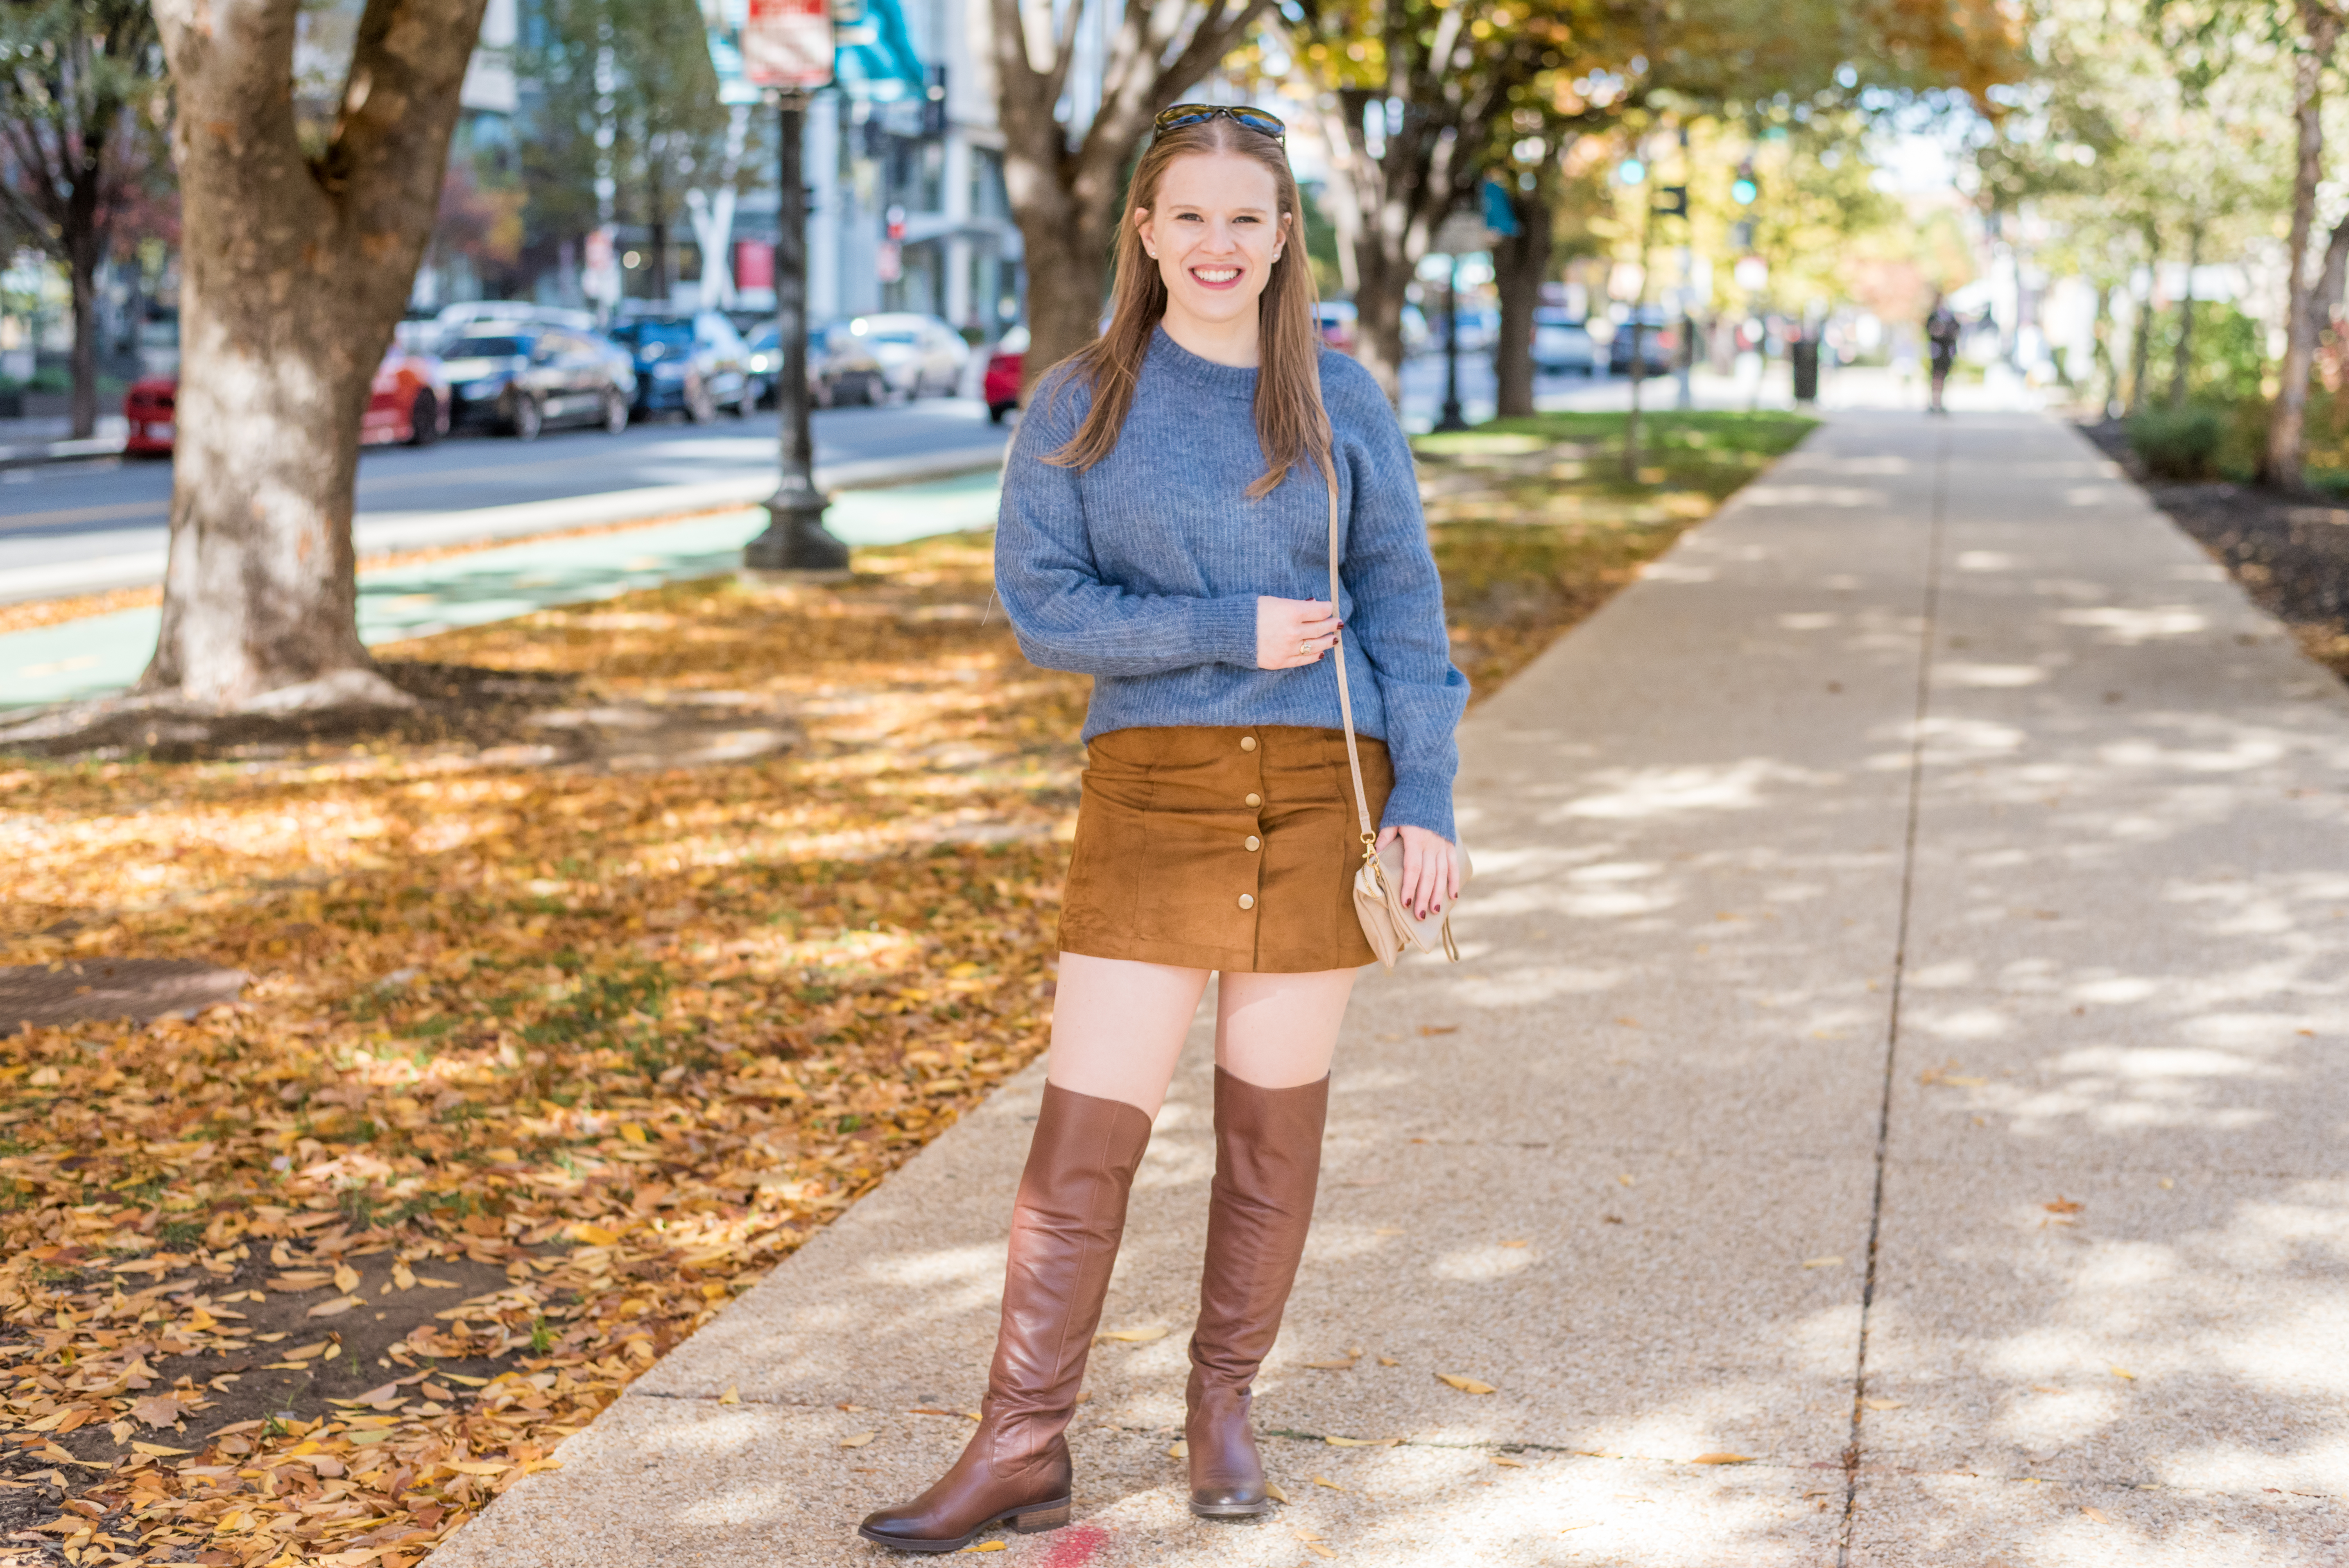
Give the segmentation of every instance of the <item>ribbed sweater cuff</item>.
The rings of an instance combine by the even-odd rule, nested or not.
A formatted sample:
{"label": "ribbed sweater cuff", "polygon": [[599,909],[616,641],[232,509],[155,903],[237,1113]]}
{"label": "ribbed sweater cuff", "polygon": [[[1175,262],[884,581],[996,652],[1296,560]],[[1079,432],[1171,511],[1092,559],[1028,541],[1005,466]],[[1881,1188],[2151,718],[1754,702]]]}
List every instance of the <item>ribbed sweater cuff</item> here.
{"label": "ribbed sweater cuff", "polygon": [[1381,827],[1415,826],[1435,833],[1451,842],[1457,842],[1449,779],[1407,775],[1398,776],[1385,803]]}
{"label": "ribbed sweater cuff", "polygon": [[1232,665],[1252,669],[1257,665],[1257,595],[1218,595],[1200,602],[1197,645],[1206,650],[1207,662]]}

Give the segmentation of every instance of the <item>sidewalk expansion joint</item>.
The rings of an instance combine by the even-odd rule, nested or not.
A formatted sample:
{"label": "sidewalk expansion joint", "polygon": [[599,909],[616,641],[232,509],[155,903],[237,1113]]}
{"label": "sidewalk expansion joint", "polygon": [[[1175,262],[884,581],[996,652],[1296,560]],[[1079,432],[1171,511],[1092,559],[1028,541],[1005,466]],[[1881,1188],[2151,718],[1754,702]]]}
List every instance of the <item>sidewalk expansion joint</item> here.
{"label": "sidewalk expansion joint", "polygon": [[1845,1452],[1846,1495],[1837,1554],[1837,1568],[1848,1568],[1857,1513],[1869,1339],[1878,1275],[1890,1118],[1893,1107],[1926,761],[1926,723],[1930,708],[1940,590],[1940,568],[1946,514],[1951,437],[1945,428],[1936,443],[1932,495],[1926,536],[1899,902],[1889,985],[1868,1240],[1856,1352],[1849,1441]]}

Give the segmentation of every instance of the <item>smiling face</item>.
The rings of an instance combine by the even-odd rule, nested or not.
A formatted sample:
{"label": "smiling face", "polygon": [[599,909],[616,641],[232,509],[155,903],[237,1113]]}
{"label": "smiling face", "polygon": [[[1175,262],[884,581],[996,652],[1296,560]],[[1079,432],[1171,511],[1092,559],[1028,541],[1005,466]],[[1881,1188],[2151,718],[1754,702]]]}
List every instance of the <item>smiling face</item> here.
{"label": "smiling face", "polygon": [[1280,211],[1275,177],[1262,163],[1234,153],[1216,152],[1180,157],[1167,166],[1159,182],[1154,209],[1135,209],[1133,220],[1147,251],[1154,257],[1168,293],[1168,327],[1179,336],[1185,319],[1212,332],[1254,322],[1259,298],[1286,244],[1290,216]]}

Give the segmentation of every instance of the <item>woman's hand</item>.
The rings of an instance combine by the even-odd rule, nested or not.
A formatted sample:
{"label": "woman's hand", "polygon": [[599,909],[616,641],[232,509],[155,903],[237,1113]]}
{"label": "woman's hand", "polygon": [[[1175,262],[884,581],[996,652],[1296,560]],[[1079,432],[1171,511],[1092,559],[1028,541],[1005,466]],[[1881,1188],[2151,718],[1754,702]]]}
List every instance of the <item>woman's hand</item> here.
{"label": "woman's hand", "polygon": [[1257,663],[1260,668],[1273,670],[1295,668],[1314,664],[1335,645],[1340,627],[1332,606],[1326,602],[1259,596],[1257,603]]}
{"label": "woman's hand", "polygon": [[1447,908],[1456,902],[1459,892],[1458,861],[1452,844],[1429,830],[1409,825],[1383,829],[1377,840],[1381,847],[1400,837],[1402,846],[1402,869],[1397,892],[1402,903],[1420,919]]}

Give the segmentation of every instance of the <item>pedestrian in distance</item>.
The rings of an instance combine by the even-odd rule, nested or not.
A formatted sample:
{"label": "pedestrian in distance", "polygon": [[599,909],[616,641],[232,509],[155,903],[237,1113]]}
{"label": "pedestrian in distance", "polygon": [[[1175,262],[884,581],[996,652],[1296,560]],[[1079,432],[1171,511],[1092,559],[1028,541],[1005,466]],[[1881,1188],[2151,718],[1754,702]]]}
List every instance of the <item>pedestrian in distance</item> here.
{"label": "pedestrian in distance", "polygon": [[1947,415],[1944,399],[1946,382],[1954,364],[1961,331],[1959,320],[1947,304],[1944,296],[1937,290],[1924,324],[1930,356],[1930,414]]}
{"label": "pedestrian in distance", "polygon": [[[1061,956],[1044,1097],[1014,1205],[999,1338],[976,1432],[952,1469],[917,1498],[867,1516],[858,1533],[903,1552],[951,1553],[999,1522],[1024,1532],[1066,1524],[1073,1496],[1068,1427],[1123,1234],[1129,1190],[1208,976],[1219,973],[1214,1088],[1216,1166],[1186,1401],[1191,1510],[1206,1520],[1253,1519],[1273,1508],[1248,1419],[1254,1377],[1274,1341],[1308,1235],[1338,1032],[1358,968],[1375,957],[1350,900],[1363,848],[1341,715],[1338,660],[1344,662],[1378,843],[1401,842],[1400,897],[1419,916],[1450,907],[1460,889],[1451,797],[1467,681],[1454,666],[1410,451],[1381,388],[1362,366],[1320,344],[1299,196],[1278,119],[1250,108],[1182,104],[1163,113],[1131,180],[1108,331],[1040,384],[1007,459],[996,551],[999,588],[1023,650],[1037,665],[1092,675],[1087,767],[1060,930]],[[1342,603],[1328,602],[1335,535]]]}

